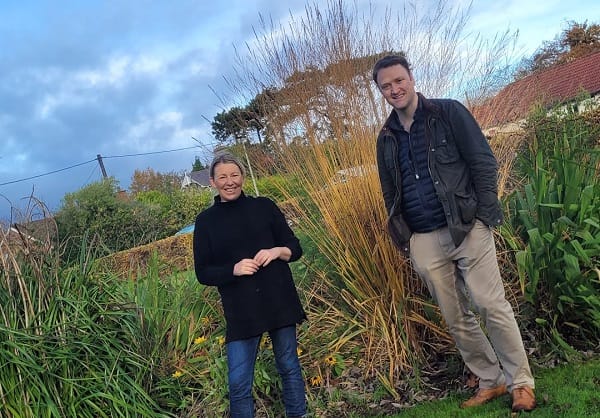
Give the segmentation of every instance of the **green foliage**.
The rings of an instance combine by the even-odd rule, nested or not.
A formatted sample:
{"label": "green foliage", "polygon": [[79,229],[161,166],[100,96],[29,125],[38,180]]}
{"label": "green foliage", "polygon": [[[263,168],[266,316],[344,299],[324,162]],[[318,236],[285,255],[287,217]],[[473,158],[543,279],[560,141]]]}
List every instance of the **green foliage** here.
{"label": "green foliage", "polygon": [[169,194],[156,190],[149,190],[151,191],[146,191],[136,194],[135,198],[137,201],[154,208],[160,212],[167,212],[171,205],[171,200]]}
{"label": "green foliage", "polygon": [[[13,418],[48,417],[222,417],[227,415],[227,366],[223,342],[224,322],[216,289],[198,285],[192,271],[166,276],[156,253],[150,258],[147,273],[123,280],[93,271],[94,264],[84,257],[79,266],[65,271],[51,264],[52,254],[43,256],[45,269],[41,271],[24,259],[16,272],[0,271],[0,356],[6,360],[0,372],[0,415]],[[301,360],[309,383],[308,394],[310,410],[329,416],[372,416],[380,410],[395,411],[385,397],[389,390],[358,372],[359,367],[365,367],[362,345],[373,342],[363,340],[354,350],[341,353],[335,341],[351,339],[357,335],[347,333],[355,325],[334,314],[332,294],[317,294],[324,291],[322,277],[301,277],[324,270],[307,269],[303,263],[293,263],[303,299],[308,297],[309,319],[298,328],[302,351]],[[553,378],[537,379],[543,417],[561,410],[566,414],[597,409],[598,401],[593,384],[597,366],[569,375],[569,385],[564,380],[565,373],[555,386]],[[261,416],[284,416],[281,398],[281,383],[276,372],[270,344],[267,339],[260,347],[256,365],[255,396]],[[437,411],[434,416],[459,416],[458,400],[454,396],[449,401],[427,405],[427,411]],[[326,261],[309,237],[300,234],[310,265]],[[494,417],[507,408],[506,401],[495,401],[481,410]],[[577,402],[559,393],[566,390],[578,390]],[[431,416],[419,409],[418,415],[411,415],[410,409],[401,413],[408,416]],[[384,401],[381,409],[373,406],[374,396]],[[27,311],[35,314],[29,321],[24,321]],[[577,388],[569,386],[576,379]],[[84,247],[84,253],[95,251]],[[379,392],[373,394],[372,384]]]}
{"label": "green foliage", "polygon": [[194,162],[192,166],[192,171],[199,171],[209,167],[204,166],[202,162],[200,161],[199,157],[196,156]]}
{"label": "green foliage", "polygon": [[268,176],[257,179],[257,187],[260,195],[268,197],[277,202],[283,202],[286,198],[282,192],[285,189],[297,188],[300,187],[296,184],[291,176],[273,175],[272,176]]}
{"label": "green foliage", "polygon": [[[139,326],[138,333],[131,341],[132,348],[152,364],[157,379],[163,383],[149,389],[154,399],[167,410],[178,411],[182,416],[197,415],[212,417],[225,417],[228,406],[227,368],[224,343],[225,323],[218,300],[216,289],[199,285],[193,272],[182,273],[167,280],[160,276],[160,264],[154,256],[150,261],[148,274],[139,277],[135,280],[124,283],[128,301],[136,308]],[[268,338],[263,338],[259,348],[255,369],[254,391],[258,402],[268,404],[268,410],[283,412],[281,401],[281,382],[277,374],[271,345]]]}
{"label": "green foliage", "polygon": [[214,197],[212,190],[202,189],[192,189],[188,190],[178,190],[171,195],[171,206],[168,215],[177,225],[177,229],[179,229],[183,226],[193,223],[198,213],[211,205]]}
{"label": "green foliage", "polygon": [[[529,148],[523,151],[518,167],[526,180],[522,189],[516,192],[511,202],[512,224],[502,229],[508,243],[515,249],[518,272],[525,298],[535,309],[538,324],[547,329],[561,351],[570,350],[565,341],[585,345],[596,343],[600,334],[600,282],[598,272],[598,265],[600,261],[600,180],[598,174],[600,163],[600,149],[594,143],[598,130],[584,118],[572,112],[563,113],[555,112],[551,117],[539,112],[531,116],[529,123]],[[515,239],[509,228],[514,228],[519,239]]]}
{"label": "green foliage", "polygon": [[138,192],[133,199],[119,197],[117,182],[112,178],[101,182],[93,183],[76,192],[65,195],[62,206],[55,216],[61,241],[65,246],[63,259],[69,262],[75,262],[83,249],[92,245],[99,256],[145,244],[171,235],[183,227],[193,223],[197,214],[212,203],[212,192],[208,190],[199,190],[195,189],[183,190],[176,188],[169,191],[153,190]]}
{"label": "green foliage", "polygon": [[213,134],[217,140],[223,143],[232,140],[237,143],[247,138],[246,117],[246,113],[244,109],[236,106],[226,111],[222,111],[215,116],[211,125]]}
{"label": "green foliage", "polygon": [[136,310],[121,299],[119,283],[107,277],[92,279],[78,270],[72,269],[48,276],[45,280],[23,280],[27,287],[10,287],[6,281],[0,282],[0,299],[6,301],[17,299],[26,294],[34,296],[30,301],[36,313],[35,325],[25,326],[18,313],[4,315],[0,327],[0,355],[4,361],[0,373],[0,415],[14,418],[61,417],[163,417],[174,416],[161,408],[149,393],[153,370],[146,357],[133,349],[132,340],[139,335]]}
{"label": "green foliage", "polygon": [[124,284],[126,299],[137,308],[138,332],[131,340],[132,348],[154,366],[157,379],[161,384],[150,389],[154,399],[166,408],[174,410],[191,407],[194,403],[194,394],[201,387],[206,396],[202,402],[211,405],[205,409],[215,411],[215,416],[223,416],[216,411],[223,411],[223,400],[226,394],[226,365],[223,361],[224,350],[222,344],[217,342],[217,337],[223,335],[224,331],[219,321],[220,313],[217,308],[216,296],[210,289],[202,288],[197,282],[193,273],[181,274],[171,277],[167,280],[160,275],[161,267],[155,254],[149,263],[147,274]]}
{"label": "green foliage", "polygon": [[242,142],[251,142],[250,139],[254,134],[256,139],[259,143],[263,143],[263,136],[269,135],[268,128],[268,113],[274,109],[274,97],[275,91],[270,88],[266,88],[259,93],[244,107],[235,106],[226,111],[224,110],[217,114],[211,123],[212,132],[216,139],[222,143],[230,143],[239,144]]}
{"label": "green foliage", "polygon": [[168,236],[185,226],[193,223],[197,214],[212,204],[213,200],[213,194],[211,190],[191,188],[184,190],[175,190],[168,194],[157,191],[151,191],[139,193],[136,197],[136,200],[152,209],[157,217],[162,228],[162,236]]}
{"label": "green foliage", "polygon": [[74,261],[79,255],[82,249],[86,244],[85,240],[95,240],[100,242],[105,253],[122,250],[150,242],[161,236],[161,227],[152,208],[118,197],[118,183],[112,178],[103,181],[90,184],[77,192],[66,194],[61,207],[55,215],[61,242],[67,243],[64,258],[69,261]]}

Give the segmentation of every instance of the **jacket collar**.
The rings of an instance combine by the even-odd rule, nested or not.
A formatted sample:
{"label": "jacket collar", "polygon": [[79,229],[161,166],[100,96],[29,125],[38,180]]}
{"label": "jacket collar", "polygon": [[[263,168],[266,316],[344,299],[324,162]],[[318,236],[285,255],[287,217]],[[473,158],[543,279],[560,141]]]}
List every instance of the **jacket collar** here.
{"label": "jacket collar", "polygon": [[[398,115],[394,108],[392,110],[386,121],[383,126],[382,131],[392,130],[393,131],[405,131],[401,123],[400,123]],[[413,118],[415,121],[422,120],[426,117],[427,111],[426,105],[424,104],[427,100],[421,93],[417,93],[418,99],[418,103]]]}

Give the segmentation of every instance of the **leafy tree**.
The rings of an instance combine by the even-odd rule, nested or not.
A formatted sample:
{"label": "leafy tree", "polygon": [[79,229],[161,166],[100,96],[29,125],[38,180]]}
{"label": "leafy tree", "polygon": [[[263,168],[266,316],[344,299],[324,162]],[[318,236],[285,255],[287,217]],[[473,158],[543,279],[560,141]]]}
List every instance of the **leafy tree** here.
{"label": "leafy tree", "polygon": [[232,107],[231,109],[218,113],[214,118],[211,124],[212,128],[212,132],[214,136],[219,142],[224,143],[231,141],[235,143],[239,143],[243,140],[247,140],[247,135],[243,109],[239,107]]}
{"label": "leafy tree", "polygon": [[192,166],[192,171],[200,171],[209,167],[206,167],[200,160],[196,155],[195,160]]}
{"label": "leafy tree", "polygon": [[533,56],[522,61],[519,65],[515,74],[515,78],[518,79],[525,77],[537,71],[545,69],[557,64],[571,61],[578,58],[600,50],[600,24],[579,23],[571,21],[566,29],[552,41],[544,41],[541,47],[537,49]]}
{"label": "leafy tree", "polygon": [[295,126],[304,125],[308,122],[318,138],[322,141],[335,138],[347,138],[348,126],[354,124],[355,118],[348,106],[350,99],[354,96],[363,95],[373,100],[371,85],[371,70],[376,61],[383,56],[392,53],[403,55],[400,51],[385,51],[360,56],[340,57],[336,60],[321,67],[314,65],[309,65],[304,69],[295,71],[284,80],[284,86],[273,95],[277,98],[277,106],[272,106],[271,111],[275,113],[270,116],[279,126],[283,125],[288,129],[293,130]]}
{"label": "leafy tree", "polygon": [[60,207],[55,216],[61,242],[65,243],[65,249],[64,258],[68,261],[74,261],[90,242],[98,242],[105,253],[110,253],[150,242],[161,236],[162,227],[155,213],[152,208],[135,201],[129,201],[118,198],[118,182],[112,177],[100,182],[93,183],[75,192],[66,194]]}
{"label": "leafy tree", "polygon": [[181,175],[174,172],[162,173],[155,171],[151,168],[148,168],[144,170],[135,170],[129,189],[134,196],[141,192],[154,190],[161,191],[168,193],[173,190],[180,188],[182,177]]}
{"label": "leafy tree", "polygon": [[[322,140],[333,139],[335,130],[332,125],[348,125],[353,123],[353,118],[347,110],[346,102],[348,95],[358,90],[370,95],[370,72],[376,60],[389,52],[384,52],[364,56],[343,58],[327,65],[322,69],[310,65],[306,69],[293,71],[283,82],[283,86],[279,88],[268,87],[259,92],[244,108],[237,106],[216,115],[212,123],[213,134],[217,140],[223,143],[233,142],[232,149],[245,148],[237,151],[239,155],[247,154],[260,173],[273,174],[281,168],[277,160],[274,138],[283,136],[273,128],[293,130],[295,126],[301,125],[304,119],[309,118],[313,128]],[[258,145],[251,142],[252,135],[258,140]],[[340,93],[332,96],[331,91]],[[337,107],[332,101],[337,100]]]}
{"label": "leafy tree", "polygon": [[588,25],[585,21],[582,25],[573,21],[570,28],[564,32],[560,43],[569,50],[565,55],[561,57],[560,61],[568,61],[588,54],[594,52],[600,51],[600,24],[592,24]]}
{"label": "leafy tree", "polygon": [[211,124],[213,134],[217,140],[223,143],[231,142],[238,144],[243,141],[249,143],[254,135],[258,143],[263,143],[265,135],[269,135],[268,128],[268,116],[274,106],[276,90],[272,88],[266,88],[258,94],[244,107],[237,106],[221,112],[216,115]]}
{"label": "leafy tree", "polygon": [[171,206],[168,214],[168,220],[173,223],[176,223],[176,230],[180,229],[184,226],[193,223],[198,213],[211,205],[213,201],[213,195],[212,191],[192,188],[188,190],[177,190],[171,197]]}
{"label": "leafy tree", "polygon": [[161,236],[167,236],[171,235],[186,225],[193,223],[198,213],[207,207],[212,203],[213,197],[212,191],[193,188],[189,188],[185,190],[177,189],[168,194],[160,191],[152,191],[142,192],[136,195],[136,200],[143,205],[148,206],[161,226]]}

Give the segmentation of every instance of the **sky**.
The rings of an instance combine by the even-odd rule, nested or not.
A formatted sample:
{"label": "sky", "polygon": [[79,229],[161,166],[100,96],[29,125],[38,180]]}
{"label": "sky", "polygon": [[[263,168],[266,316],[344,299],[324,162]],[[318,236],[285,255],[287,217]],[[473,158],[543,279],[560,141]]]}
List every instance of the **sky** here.
{"label": "sky", "polygon": [[[228,107],[223,98],[228,90],[225,79],[233,75],[235,52],[256,39],[253,30],[260,26],[260,15],[284,24],[291,15],[303,15],[307,2],[299,0],[169,0],[78,0],[67,1],[31,0],[0,0],[0,220],[7,220],[27,211],[28,197],[33,195],[51,211],[59,209],[64,196],[102,178],[98,155],[108,176],[114,176],[122,189],[127,189],[134,171],[149,168],[163,173],[189,171],[197,156],[205,163],[210,160],[210,150],[215,142],[212,136],[210,122],[216,114]],[[551,40],[568,26],[568,21],[600,23],[600,5],[596,0],[566,1],[512,0],[499,1],[473,0],[467,32],[489,38],[507,30],[519,30],[518,47],[528,57],[545,41]],[[370,4],[378,11],[402,7],[402,0],[358,0],[349,2],[365,9]],[[447,0],[464,6],[468,0]],[[416,5],[426,7],[427,1],[417,0]]]}

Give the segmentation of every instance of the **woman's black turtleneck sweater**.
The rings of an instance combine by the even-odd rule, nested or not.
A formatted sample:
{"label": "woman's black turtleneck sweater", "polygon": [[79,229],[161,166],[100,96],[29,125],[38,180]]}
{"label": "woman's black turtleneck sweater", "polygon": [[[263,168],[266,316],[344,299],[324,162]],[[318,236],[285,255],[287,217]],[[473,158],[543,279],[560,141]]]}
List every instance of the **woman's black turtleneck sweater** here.
{"label": "woman's black turtleneck sweater", "polygon": [[288,262],[278,259],[259,269],[254,275],[233,276],[234,264],[245,258],[253,258],[259,250],[285,246],[291,250],[290,262],[297,260],[302,254],[300,243],[287,223],[284,216],[275,203],[266,197],[248,197],[243,193],[236,201],[222,202],[217,195],[214,205],[201,212],[196,219],[193,244],[195,270],[198,281],[204,285],[217,286],[220,295],[227,324],[226,341],[230,341],[248,338],[259,335],[266,331],[302,322],[306,317],[297,293]]}

